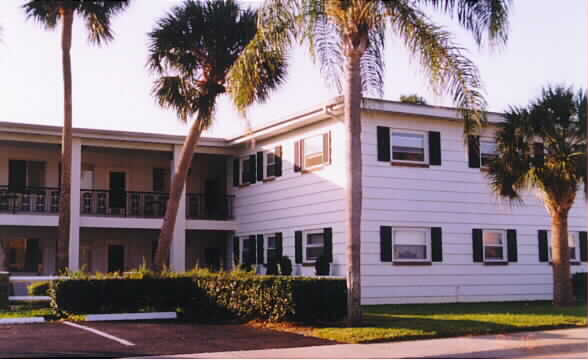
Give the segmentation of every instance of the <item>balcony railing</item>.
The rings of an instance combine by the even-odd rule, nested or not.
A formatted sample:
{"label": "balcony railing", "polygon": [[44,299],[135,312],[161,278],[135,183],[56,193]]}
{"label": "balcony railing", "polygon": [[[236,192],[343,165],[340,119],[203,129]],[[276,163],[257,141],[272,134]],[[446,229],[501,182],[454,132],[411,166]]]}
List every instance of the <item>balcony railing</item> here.
{"label": "balcony railing", "polygon": [[59,209],[59,196],[60,192],[58,188],[34,187],[30,187],[16,188],[8,186],[0,186],[0,213],[26,213],[49,214],[58,213]]}
{"label": "balcony railing", "polygon": [[233,219],[233,208],[234,196],[230,195],[218,196],[203,194],[188,193],[187,196],[187,218],[192,219],[221,220],[228,220]]}
{"label": "balcony railing", "polygon": [[165,193],[125,191],[121,192],[106,190],[81,190],[81,215],[90,215],[120,217],[157,218],[163,217],[165,213],[169,194]]}

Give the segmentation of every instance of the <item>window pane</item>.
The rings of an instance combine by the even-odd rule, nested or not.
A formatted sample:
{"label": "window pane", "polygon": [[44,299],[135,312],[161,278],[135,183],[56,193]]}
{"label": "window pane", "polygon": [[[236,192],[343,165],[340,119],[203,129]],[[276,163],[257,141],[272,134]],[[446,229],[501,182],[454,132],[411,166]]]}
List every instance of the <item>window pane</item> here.
{"label": "window pane", "polygon": [[268,165],[271,165],[275,163],[275,154],[270,152],[271,153],[267,153],[267,155],[266,160]]}
{"label": "window pane", "polygon": [[393,160],[416,161],[421,162],[425,160],[424,145],[425,139],[424,135],[420,134],[392,133],[392,156]]}
{"label": "window pane", "polygon": [[276,169],[275,165],[268,165],[266,169],[266,175],[267,177],[271,177],[276,176]]}
{"label": "window pane", "polygon": [[502,260],[503,258],[503,249],[502,247],[488,246],[489,247],[485,247],[485,259],[498,260]]}
{"label": "window pane", "polygon": [[316,260],[323,252],[323,247],[307,247],[306,250],[306,260],[313,261],[311,260]]}
{"label": "window pane", "polygon": [[570,259],[574,259],[575,261],[576,257],[576,251],[575,247],[570,247],[569,249]]}
{"label": "window pane", "polygon": [[405,245],[426,245],[426,234],[424,231],[396,230],[394,232],[394,243],[398,245],[402,244]]}
{"label": "window pane", "polygon": [[275,249],[276,247],[276,237],[272,237],[274,236],[266,238],[268,239],[268,249]]}
{"label": "window pane", "polygon": [[405,259],[410,259],[423,260],[427,258],[426,249],[426,245],[394,245],[394,258],[398,260],[400,259],[404,260]]}
{"label": "window pane", "polygon": [[324,241],[324,237],[322,233],[316,233],[314,234],[308,234],[307,237],[307,245],[312,246],[322,246]]}
{"label": "window pane", "polygon": [[315,136],[308,138],[304,139],[303,144],[305,158],[307,155],[321,153],[322,155],[323,149],[323,136],[321,135],[317,135],[319,136]]}
{"label": "window pane", "polygon": [[267,253],[267,257],[268,261],[278,260],[277,259],[277,250],[273,249],[268,249]]}
{"label": "window pane", "polygon": [[496,246],[502,246],[503,244],[503,236],[502,232],[498,232],[484,231],[483,236],[483,241],[485,246],[491,245]]}
{"label": "window pane", "polygon": [[481,141],[480,144],[480,150],[481,154],[486,154],[495,155],[497,152],[497,145],[495,142],[487,141]]}

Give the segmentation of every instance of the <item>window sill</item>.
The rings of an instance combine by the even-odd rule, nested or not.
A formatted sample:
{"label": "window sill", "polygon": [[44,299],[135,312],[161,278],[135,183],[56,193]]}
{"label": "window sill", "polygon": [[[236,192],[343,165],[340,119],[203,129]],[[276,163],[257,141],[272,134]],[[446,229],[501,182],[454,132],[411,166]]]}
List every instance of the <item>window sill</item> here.
{"label": "window sill", "polygon": [[321,165],[306,169],[305,168],[301,169],[301,171],[300,172],[304,174],[305,173],[310,173],[321,170],[326,167],[326,164],[322,164],[324,165]]}
{"label": "window sill", "polygon": [[432,262],[430,261],[393,261],[392,264],[395,265],[405,265],[409,266],[428,265],[432,265]]}
{"label": "window sill", "polygon": [[[297,265],[302,265],[304,267],[314,267],[315,265],[315,263],[313,262],[307,262],[305,263],[299,264]],[[333,263],[331,262],[328,264],[332,265]]]}
{"label": "window sill", "polygon": [[[570,265],[573,266],[581,265],[581,262],[579,261],[570,261]],[[549,265],[553,265],[553,262],[551,261],[548,262]]]}
{"label": "window sill", "polygon": [[393,166],[404,167],[423,168],[429,168],[430,166],[429,164],[419,163],[409,163],[392,161],[391,164]]}
{"label": "window sill", "polygon": [[506,265],[510,264],[506,261],[486,261],[482,264],[487,265],[491,265],[489,266],[498,265]]}
{"label": "window sill", "polygon": [[241,184],[237,187],[242,188],[247,187],[251,185],[250,183],[245,183],[247,184]]}
{"label": "window sill", "polygon": [[267,182],[270,182],[276,180],[276,177],[274,176],[266,178],[265,178],[261,181],[265,183]]}

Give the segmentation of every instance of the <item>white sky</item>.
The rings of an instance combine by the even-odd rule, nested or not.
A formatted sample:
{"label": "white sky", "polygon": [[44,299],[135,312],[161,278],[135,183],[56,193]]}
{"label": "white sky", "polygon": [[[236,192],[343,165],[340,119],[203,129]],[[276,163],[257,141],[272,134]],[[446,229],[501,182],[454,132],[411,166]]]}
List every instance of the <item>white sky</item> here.
{"label": "white sky", "polygon": [[[174,112],[160,109],[150,94],[153,78],[145,68],[147,35],[159,18],[180,1],[172,0],[134,0],[127,12],[114,19],[115,41],[101,49],[88,44],[82,22],[74,20],[74,37],[72,53],[73,70],[74,126],[79,127],[179,134],[187,132],[185,126],[177,120]],[[547,84],[562,83],[587,88],[587,2],[583,0],[515,0],[512,14],[510,40],[506,48],[496,52],[476,49],[469,35],[444,18],[433,17],[456,33],[456,40],[470,50],[469,55],[479,67],[485,86],[490,111],[504,111],[508,105],[522,105],[538,95],[541,87]],[[0,5],[0,23],[4,30],[0,44],[0,121],[61,125],[63,117],[63,109],[60,30],[49,32],[31,21],[26,21],[21,7],[23,0],[3,0]],[[286,85],[275,92],[268,103],[254,106],[249,112],[248,118],[254,127],[280,119],[336,96],[335,90],[326,88],[317,67],[310,60],[304,48],[293,50],[289,75]],[[426,81],[419,73],[418,63],[411,63],[406,51],[389,36],[386,55],[385,99],[397,100],[400,94],[420,93],[433,105],[452,105],[448,97],[436,97],[428,90]],[[246,122],[234,112],[228,99],[222,98],[216,116],[216,122],[208,136],[231,136],[241,132]]]}

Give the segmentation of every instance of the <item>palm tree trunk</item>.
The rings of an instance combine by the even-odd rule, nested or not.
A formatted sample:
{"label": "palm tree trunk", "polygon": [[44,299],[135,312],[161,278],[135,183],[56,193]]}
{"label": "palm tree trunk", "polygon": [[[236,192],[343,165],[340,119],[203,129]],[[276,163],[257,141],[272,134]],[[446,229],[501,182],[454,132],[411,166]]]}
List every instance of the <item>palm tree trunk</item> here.
{"label": "palm tree trunk", "polygon": [[554,305],[560,307],[573,305],[574,301],[571,278],[568,239],[568,222],[567,213],[557,212],[552,217],[552,227],[551,231],[552,239],[552,255],[553,279]]}
{"label": "palm tree trunk", "polygon": [[345,191],[346,210],[345,215],[345,228],[347,264],[347,319],[350,326],[359,324],[362,318],[361,307],[361,284],[360,257],[361,245],[360,241],[362,201],[362,157],[360,135],[361,137],[361,102],[362,94],[360,64],[361,54],[355,53],[346,56],[345,68],[344,101],[344,123],[346,135],[346,145],[345,149],[346,161],[346,175],[348,182]]}
{"label": "palm tree trunk", "polygon": [[62,271],[68,267],[68,255],[70,234],[71,210],[71,178],[72,156],[72,83],[71,60],[70,52],[71,48],[73,20],[73,10],[65,8],[63,15],[62,50],[63,80],[64,82],[64,121],[62,133],[61,176],[61,180],[59,216],[56,266],[58,271]]}
{"label": "palm tree trunk", "polygon": [[168,264],[170,248],[177,217],[179,205],[184,188],[189,168],[193,158],[194,150],[202,131],[202,121],[200,121],[200,112],[197,118],[193,123],[183,146],[179,163],[175,171],[172,181],[170,192],[170,197],[167,203],[167,207],[160,234],[154,261],[152,265],[152,270],[157,271],[161,271]]}

